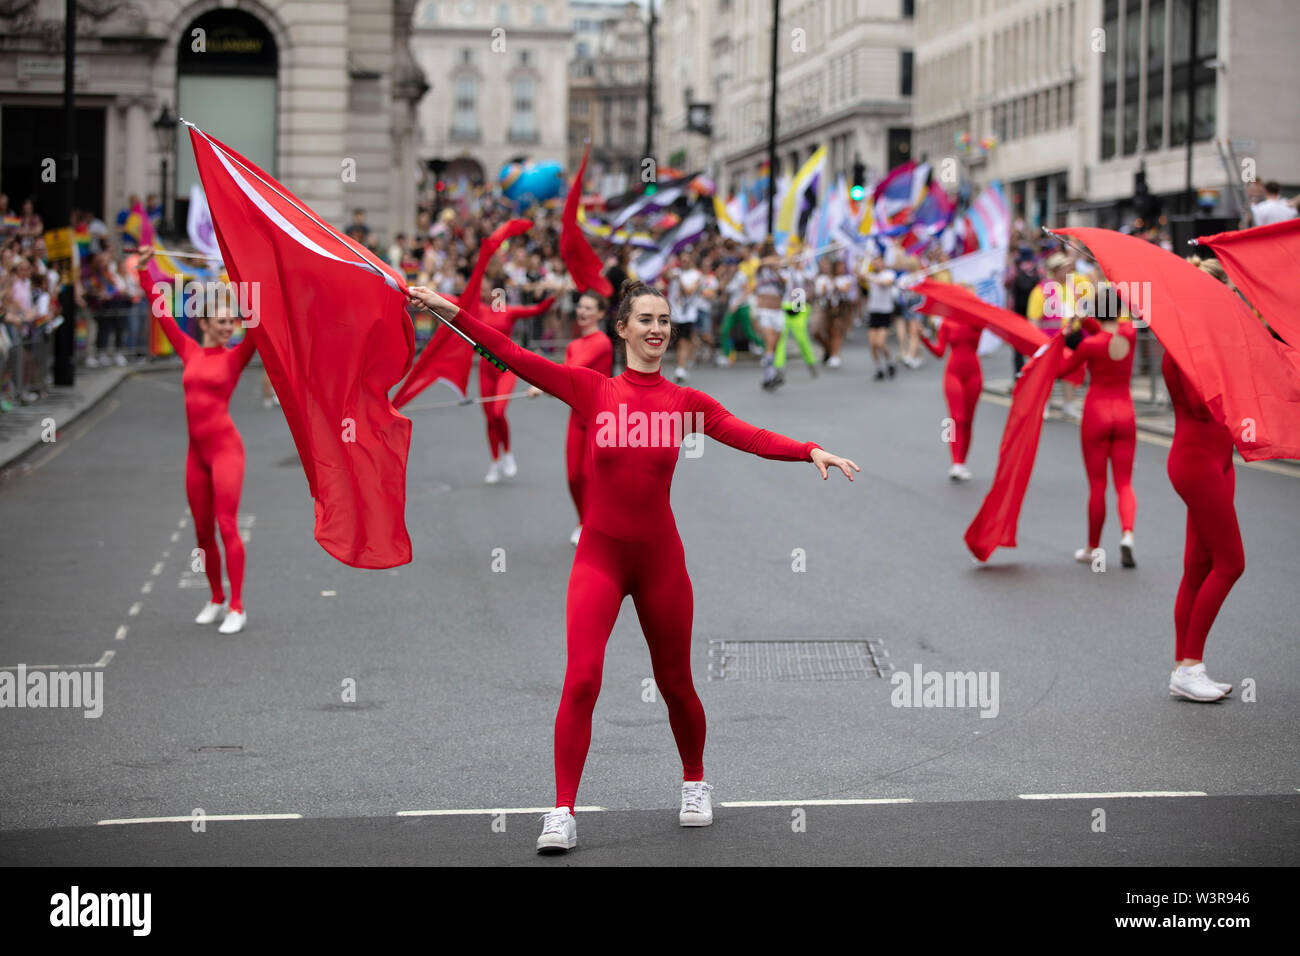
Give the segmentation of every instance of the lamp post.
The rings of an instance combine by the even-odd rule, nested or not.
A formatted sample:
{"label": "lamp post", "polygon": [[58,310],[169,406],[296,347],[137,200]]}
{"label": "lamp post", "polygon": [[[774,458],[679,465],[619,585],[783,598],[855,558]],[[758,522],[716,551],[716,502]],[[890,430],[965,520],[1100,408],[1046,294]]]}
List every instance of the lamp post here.
{"label": "lamp post", "polygon": [[161,157],[161,191],[162,213],[162,233],[169,234],[172,228],[172,215],[169,191],[169,160],[175,149],[177,118],[171,114],[169,104],[165,103],[158,117],[153,124]]}

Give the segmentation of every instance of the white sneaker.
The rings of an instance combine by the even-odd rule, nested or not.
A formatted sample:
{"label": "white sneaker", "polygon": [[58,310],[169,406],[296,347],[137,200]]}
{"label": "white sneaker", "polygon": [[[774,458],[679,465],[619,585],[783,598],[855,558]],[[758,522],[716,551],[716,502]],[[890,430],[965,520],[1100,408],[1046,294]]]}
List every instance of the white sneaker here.
{"label": "white sneaker", "polygon": [[1169,688],[1171,696],[1179,696],[1199,702],[1210,702],[1222,699],[1226,694],[1219,685],[1210,680],[1206,672],[1205,664],[1201,662],[1189,668],[1181,666],[1175,669],[1171,675]]}
{"label": "white sneaker", "polygon": [[714,363],[716,367],[722,368],[729,367],[731,363],[727,356],[721,353],[716,355]]}
{"label": "white sneaker", "polygon": [[1078,420],[1082,417],[1081,407],[1077,401],[1073,401],[1064,404],[1062,410],[1064,415],[1070,418]]}
{"label": "white sneaker", "polygon": [[570,537],[570,544],[576,547],[579,543],[581,530],[581,524],[575,528]]}
{"label": "white sneaker", "polygon": [[125,366],[127,363],[125,356],[120,353],[116,353],[114,356],[114,363],[118,366]]}
{"label": "white sneaker", "polygon": [[247,617],[246,612],[238,612],[230,611],[226,615],[219,629],[219,633],[224,634],[232,634],[240,632],[245,628]]}
{"label": "white sneaker", "polygon": [[536,845],[537,852],[563,852],[576,847],[576,821],[568,807],[558,807],[543,816],[544,827]]}
{"label": "white sneaker", "polygon": [[502,474],[506,477],[512,478],[516,476],[518,472],[518,468],[512,453],[506,452],[501,458]]}
{"label": "white sneaker", "polygon": [[1121,552],[1122,566],[1128,568],[1137,567],[1133,555],[1134,538],[1133,533],[1130,531],[1123,534],[1121,540]]}
{"label": "white sneaker", "polygon": [[[1233,688],[1233,684],[1216,681],[1211,678],[1209,682],[1213,684],[1223,692],[1225,696],[1230,695]],[[1206,676],[1209,677],[1208,672],[1206,672]]]}
{"label": "white sneaker", "polygon": [[675,373],[675,379],[679,382],[685,381],[688,376],[686,370],[681,366],[677,366]]}
{"label": "white sneaker", "polygon": [[956,482],[961,480],[961,473],[960,466],[954,463],[950,468],[948,474],[949,480]]}
{"label": "white sneaker", "polygon": [[269,398],[263,398],[262,402],[264,410],[269,410],[273,408],[273,401]]}
{"label": "white sneaker", "polygon": [[209,601],[195,618],[195,623],[201,625],[208,625],[216,622],[218,618],[226,608],[226,603],[217,603]]}
{"label": "white sneaker", "polygon": [[1088,548],[1080,548],[1074,554],[1074,560],[1077,562],[1087,564],[1091,564],[1092,560],[1092,550]]}
{"label": "white sneaker", "polygon": [[501,466],[499,462],[493,461],[484,479],[486,483],[493,484],[498,483],[501,478]]}
{"label": "white sneaker", "polygon": [[961,481],[971,481],[972,475],[968,468],[963,464],[959,464],[957,467],[959,470],[959,477]]}
{"label": "white sneaker", "polygon": [[679,821],[680,826],[708,826],[712,824],[713,817],[709,792],[714,788],[702,781],[685,781],[682,785],[682,797]]}
{"label": "white sneaker", "polygon": [[841,357],[837,355],[834,355],[829,357],[826,363],[828,368],[840,368],[842,363],[841,361]]}
{"label": "white sneaker", "polygon": [[96,355],[87,356],[85,363],[86,368],[99,368],[100,362]]}

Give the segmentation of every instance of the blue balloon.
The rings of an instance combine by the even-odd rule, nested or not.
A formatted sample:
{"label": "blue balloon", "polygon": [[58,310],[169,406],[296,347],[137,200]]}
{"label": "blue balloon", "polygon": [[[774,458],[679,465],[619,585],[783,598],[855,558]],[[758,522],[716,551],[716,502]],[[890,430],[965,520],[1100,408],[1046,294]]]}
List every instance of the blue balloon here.
{"label": "blue balloon", "polygon": [[542,202],[560,195],[565,187],[563,168],[557,161],[539,164],[527,163],[522,165],[515,163],[508,164],[502,168],[499,179],[504,196],[526,207],[536,202]]}

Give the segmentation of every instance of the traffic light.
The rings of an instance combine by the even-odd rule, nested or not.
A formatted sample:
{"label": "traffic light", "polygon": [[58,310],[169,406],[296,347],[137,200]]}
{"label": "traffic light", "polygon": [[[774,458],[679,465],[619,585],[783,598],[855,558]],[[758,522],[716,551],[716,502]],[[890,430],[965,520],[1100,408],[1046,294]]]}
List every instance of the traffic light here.
{"label": "traffic light", "polygon": [[865,177],[865,165],[859,160],[854,162],[853,171],[853,179],[850,194],[854,201],[859,201],[864,197],[865,193],[864,183]]}
{"label": "traffic light", "polygon": [[654,195],[657,191],[657,183],[654,182],[650,182],[646,184],[644,192],[645,195]]}

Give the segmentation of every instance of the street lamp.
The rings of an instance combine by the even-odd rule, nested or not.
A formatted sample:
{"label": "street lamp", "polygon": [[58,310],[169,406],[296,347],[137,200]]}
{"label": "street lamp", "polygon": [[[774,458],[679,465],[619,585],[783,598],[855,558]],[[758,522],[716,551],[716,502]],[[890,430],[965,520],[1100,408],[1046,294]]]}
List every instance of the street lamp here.
{"label": "street lamp", "polygon": [[153,124],[161,157],[161,196],[163,215],[162,231],[166,234],[170,233],[172,225],[171,206],[169,199],[169,160],[175,149],[177,130],[177,118],[171,114],[169,104],[165,103],[158,117]]}

